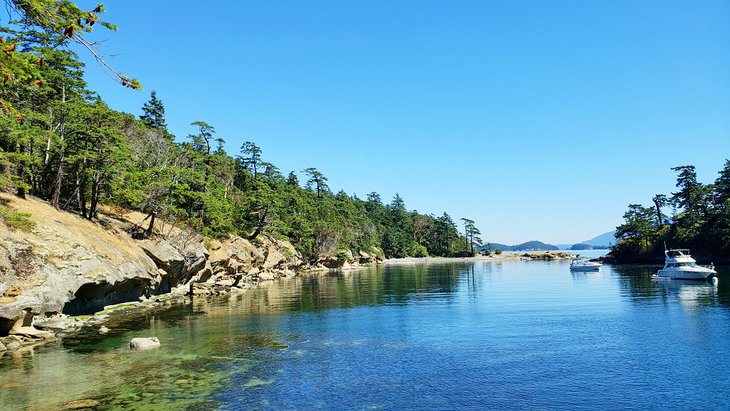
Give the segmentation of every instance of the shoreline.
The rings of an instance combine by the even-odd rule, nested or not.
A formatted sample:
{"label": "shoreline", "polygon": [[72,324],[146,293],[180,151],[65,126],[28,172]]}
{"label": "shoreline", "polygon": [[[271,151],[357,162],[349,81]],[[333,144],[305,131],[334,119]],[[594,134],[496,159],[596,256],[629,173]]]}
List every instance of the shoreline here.
{"label": "shoreline", "polygon": [[132,319],[181,306],[194,304],[196,300],[209,301],[215,298],[229,298],[242,294],[263,283],[276,281],[277,279],[308,275],[319,275],[335,272],[351,272],[383,266],[416,265],[504,261],[537,261],[568,260],[576,256],[572,253],[560,251],[531,252],[469,257],[412,257],[387,259],[376,263],[324,269],[320,267],[306,266],[296,270],[290,276],[252,281],[245,281],[235,285],[212,285],[193,283],[179,286],[166,293],[141,298],[137,301],[131,301],[105,306],[99,311],[92,314],[75,316],[62,314],[44,318],[37,317],[33,319],[32,324],[25,333],[21,330],[1,339],[5,349],[0,351],[0,356],[21,354],[37,347],[51,343],[58,343],[67,338],[71,339],[95,336],[99,338],[115,334],[115,325]]}
{"label": "shoreline", "polygon": [[535,260],[569,260],[581,254],[562,251],[526,251],[522,253],[512,253],[492,254],[487,256],[482,255],[471,257],[411,257],[387,259],[382,262],[382,265],[404,265],[421,264],[438,263],[461,262],[493,261],[510,260],[522,260],[526,261]]}

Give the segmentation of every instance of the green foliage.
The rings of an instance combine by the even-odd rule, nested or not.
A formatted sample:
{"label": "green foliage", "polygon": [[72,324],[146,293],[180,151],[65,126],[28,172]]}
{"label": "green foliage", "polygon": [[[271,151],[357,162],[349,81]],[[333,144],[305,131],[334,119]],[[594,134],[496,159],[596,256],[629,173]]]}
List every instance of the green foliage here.
{"label": "green foliage", "polygon": [[[433,216],[408,210],[403,199],[398,194],[386,205],[377,193],[370,193],[365,200],[341,191],[335,194],[329,188],[326,177],[316,168],[304,169],[304,188],[294,171],[285,177],[275,165],[263,160],[262,149],[252,141],[245,141],[235,159],[224,151],[224,139],[217,137],[214,126],[202,121],[192,122],[193,131],[183,143],[166,131],[165,108],[154,90],[138,118],[110,109],[83,81],[83,65],[75,54],[65,46],[76,41],[95,52],[82,36],[98,24],[113,28],[100,20],[101,6],[85,12],[67,0],[6,0],[6,4],[22,22],[0,30],[3,40],[0,44],[0,189],[23,195],[27,193],[48,200],[54,207],[78,213],[90,220],[96,219],[100,203],[146,213],[146,220],[132,233],[141,238],[154,235],[157,222],[161,221],[195,230],[207,239],[238,235],[254,240],[261,235],[290,240],[307,260],[314,261],[323,256],[343,257],[344,250],[363,251],[381,258],[416,256],[453,256],[463,254],[466,247],[478,244],[478,233],[472,229],[467,243],[448,214]],[[3,222],[18,227],[30,227],[31,223],[24,216],[3,210]],[[126,86],[137,87],[138,83],[115,72],[102,61],[101,65]]]}
{"label": "green foliage", "polygon": [[497,248],[494,252],[497,256],[498,255],[502,254],[503,251],[501,249]]}
{"label": "green foliage", "polygon": [[425,246],[422,245],[417,243],[414,243],[412,247],[411,254],[411,256],[420,258],[429,256],[428,251]]}
{"label": "green foliage", "polygon": [[[14,22],[22,32],[44,33],[47,38],[51,38],[56,46],[65,47],[72,43],[80,45],[89,51],[105,72],[125,87],[141,90],[141,85],[138,80],[130,78],[116,71],[104,58],[103,53],[98,48],[98,43],[88,40],[86,36],[96,27],[101,26],[110,30],[117,30],[116,26],[101,19],[101,14],[105,12],[103,4],[99,4],[91,10],[82,10],[75,3],[65,0],[5,0],[6,9],[12,18],[18,18]],[[18,47],[17,38],[12,38],[0,43],[0,80],[0,85],[4,88],[13,86],[19,88],[42,84],[43,80],[39,72],[41,67],[45,64],[45,60],[27,49],[21,51]],[[6,99],[0,99],[0,109],[13,110],[13,106]]]}
{"label": "green foliage", "polygon": [[349,260],[349,256],[347,251],[345,250],[338,250],[335,254],[335,258],[340,262],[345,262]]}
{"label": "green foliage", "polygon": [[15,211],[0,203],[0,220],[9,227],[15,228],[25,232],[29,232],[36,226],[36,222],[30,219],[31,215],[27,213],[23,213]]}
{"label": "green foliage", "polygon": [[167,125],[165,119],[165,109],[162,101],[157,98],[156,91],[152,90],[150,101],[144,103],[142,109],[143,113],[140,117],[141,122],[148,127],[165,131],[167,130]]}
{"label": "green foliage", "polygon": [[[730,205],[729,199],[730,187],[730,161],[726,161],[724,167],[714,184],[703,184],[698,181],[694,166],[680,166],[671,169],[678,173],[676,186],[679,190],[670,196],[659,194],[653,197],[654,207],[646,207],[639,204],[631,204],[628,211],[624,214],[624,223],[618,226],[616,234],[618,241],[610,253],[611,257],[618,261],[627,262],[662,262],[664,244],[673,248],[694,248],[699,256],[711,256],[716,262],[725,259],[730,249]],[[676,207],[676,214],[670,221],[663,212],[664,208],[671,205]]]}

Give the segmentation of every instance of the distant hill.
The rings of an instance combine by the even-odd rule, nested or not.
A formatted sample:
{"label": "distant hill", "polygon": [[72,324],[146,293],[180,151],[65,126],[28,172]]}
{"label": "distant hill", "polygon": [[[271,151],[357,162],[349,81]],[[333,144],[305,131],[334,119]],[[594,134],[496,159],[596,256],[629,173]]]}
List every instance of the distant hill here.
{"label": "distant hill", "polygon": [[616,243],[616,240],[614,236],[616,230],[613,230],[608,232],[604,233],[590,239],[591,240],[582,241],[581,244],[587,244],[593,246],[594,248],[599,247],[607,247]]}
{"label": "distant hill", "polygon": [[570,247],[570,250],[590,250],[594,247],[589,244],[581,243],[577,244],[575,244]]}
{"label": "distant hill", "polygon": [[554,250],[560,249],[557,246],[540,242],[542,241],[533,240],[513,246],[514,251],[533,251]]}
{"label": "distant hill", "polygon": [[557,246],[549,244],[534,240],[511,246],[509,245],[498,243],[491,243],[493,250],[499,249],[503,251],[537,251],[556,250],[560,249]]}

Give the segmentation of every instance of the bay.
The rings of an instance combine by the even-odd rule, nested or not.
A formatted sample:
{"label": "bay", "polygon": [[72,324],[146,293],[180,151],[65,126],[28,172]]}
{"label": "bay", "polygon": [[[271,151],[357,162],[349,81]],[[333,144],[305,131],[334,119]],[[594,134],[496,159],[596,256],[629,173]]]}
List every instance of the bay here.
{"label": "bay", "polygon": [[[718,286],[703,282],[654,282],[651,278],[657,266],[603,266],[600,272],[570,273],[567,261],[480,261],[388,266],[359,271],[302,276],[265,284],[231,298],[196,303],[115,325],[108,336],[88,336],[0,357],[0,409],[59,409],[74,400],[93,399],[100,409],[580,409],[599,407],[603,409],[730,409],[730,285],[730,269],[721,266]],[[130,352],[125,345],[132,337],[157,335],[163,347],[148,352]]]}

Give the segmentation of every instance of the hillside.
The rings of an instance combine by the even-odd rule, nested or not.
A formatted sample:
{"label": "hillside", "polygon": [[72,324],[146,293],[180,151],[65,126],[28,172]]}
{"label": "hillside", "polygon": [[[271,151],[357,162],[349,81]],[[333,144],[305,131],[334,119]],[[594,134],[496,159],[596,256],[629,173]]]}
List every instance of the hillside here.
{"label": "hillside", "polygon": [[607,232],[594,237],[588,240],[583,241],[579,244],[587,244],[594,247],[606,247],[612,245],[616,243],[615,235],[616,231],[612,229],[612,231]]}
{"label": "hillside", "polygon": [[499,249],[503,251],[539,251],[556,250],[560,249],[557,246],[541,242],[541,241],[534,240],[514,245],[508,245],[500,243],[491,243],[493,250]]}

